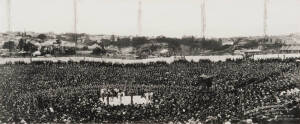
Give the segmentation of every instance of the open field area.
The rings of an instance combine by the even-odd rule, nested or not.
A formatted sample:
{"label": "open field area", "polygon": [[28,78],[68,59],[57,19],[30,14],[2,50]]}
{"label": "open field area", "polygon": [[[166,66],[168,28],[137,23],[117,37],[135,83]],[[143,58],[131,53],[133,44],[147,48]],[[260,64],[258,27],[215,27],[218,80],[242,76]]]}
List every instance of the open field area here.
{"label": "open field area", "polygon": [[[170,64],[162,62],[143,64],[115,64],[100,62],[71,62],[65,63],[61,62],[57,63],[48,62],[34,62],[29,64],[21,63],[0,65],[0,108],[0,117],[1,122],[18,122],[22,121],[31,122],[113,122],[146,122],[150,123],[159,122],[184,122],[193,121],[204,122],[208,120],[216,122],[223,122],[227,120],[240,120],[252,118],[255,121],[265,121],[269,119],[292,118],[296,118],[300,116],[299,101],[299,68],[299,64],[291,59],[284,60],[274,59],[269,59],[260,61],[244,60],[218,62],[203,61],[197,62],[177,61]],[[112,105],[108,105],[103,102],[103,98],[116,96],[122,91],[127,96],[139,95],[145,98],[144,93],[153,93],[150,104]],[[212,79],[210,83],[203,77],[208,77]]]}

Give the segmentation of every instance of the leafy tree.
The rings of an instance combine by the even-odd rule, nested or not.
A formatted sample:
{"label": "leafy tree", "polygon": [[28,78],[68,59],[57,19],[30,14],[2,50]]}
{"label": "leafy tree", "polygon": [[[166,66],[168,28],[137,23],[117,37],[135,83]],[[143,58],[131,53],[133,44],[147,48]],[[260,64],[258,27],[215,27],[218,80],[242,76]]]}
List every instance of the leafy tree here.
{"label": "leafy tree", "polygon": [[196,41],[196,39],[192,36],[190,37],[184,37],[181,39],[179,40],[184,44],[190,46],[191,46],[195,45]]}
{"label": "leafy tree", "polygon": [[167,43],[170,50],[171,49],[173,51],[180,50],[180,40],[176,38],[172,38],[162,37],[157,37],[156,40],[157,42],[162,43]]}
{"label": "leafy tree", "polygon": [[38,46],[37,46],[34,44],[30,42],[25,43],[27,42],[23,39],[21,39],[20,38],[19,43],[17,47],[19,50],[23,50],[29,52],[27,51],[32,52],[34,52],[38,50]]}
{"label": "leafy tree", "polygon": [[43,40],[47,39],[47,35],[43,34],[40,34],[36,37],[38,38],[42,40]]}
{"label": "leafy tree", "polygon": [[9,49],[10,52],[15,49],[16,46],[14,42],[12,41],[7,41],[9,42],[5,42],[3,46],[4,49]]}
{"label": "leafy tree", "polygon": [[17,47],[18,49],[22,51],[23,49],[24,51],[24,48],[26,44],[26,43],[25,39],[21,38],[19,41],[19,43]]}
{"label": "leafy tree", "polygon": [[132,45],[135,47],[137,47],[144,44],[149,43],[149,40],[145,37],[134,37],[132,40]]}
{"label": "leafy tree", "polygon": [[57,40],[56,41],[57,44],[61,44],[63,42],[59,39]]}
{"label": "leafy tree", "polygon": [[254,48],[258,47],[259,43],[258,42],[254,40],[251,40],[247,42],[244,46],[246,48]]}
{"label": "leafy tree", "polygon": [[81,49],[84,50],[88,50],[88,46],[85,46]]}
{"label": "leafy tree", "polygon": [[[111,42],[113,46],[114,45],[115,45],[121,48],[131,46],[132,45],[132,41],[131,43],[130,38],[119,38],[117,42]],[[106,43],[104,39],[102,43]]]}
{"label": "leafy tree", "polygon": [[70,47],[72,48],[66,48],[65,50],[65,54],[68,55],[72,55],[76,54],[76,48],[74,47]]}
{"label": "leafy tree", "polygon": [[200,43],[203,49],[210,50],[220,50],[222,46],[222,42],[221,42],[217,40],[212,39],[208,39],[206,40],[202,40]]}
{"label": "leafy tree", "polygon": [[32,43],[30,42],[29,42],[25,45],[28,47],[28,51],[30,51],[32,53],[38,50],[38,47]]}
{"label": "leafy tree", "polygon": [[284,45],[285,45],[282,41],[278,39],[277,41],[276,39],[274,46],[277,46],[275,47],[280,48]]}
{"label": "leafy tree", "polygon": [[97,55],[101,55],[106,54],[106,50],[104,49],[102,49],[98,47],[94,48],[96,49],[93,49],[92,54]]}

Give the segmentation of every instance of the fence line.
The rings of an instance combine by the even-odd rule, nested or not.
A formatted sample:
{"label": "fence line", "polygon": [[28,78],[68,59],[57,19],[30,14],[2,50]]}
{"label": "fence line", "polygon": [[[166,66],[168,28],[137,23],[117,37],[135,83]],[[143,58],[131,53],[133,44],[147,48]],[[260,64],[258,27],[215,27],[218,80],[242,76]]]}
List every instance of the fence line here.
{"label": "fence line", "polygon": [[[173,63],[176,59],[177,58],[173,56],[171,57],[152,58],[146,59],[139,59],[135,60],[123,59],[101,58],[91,57],[47,57],[27,58],[0,58],[0,64],[12,63],[19,62],[30,63],[33,61],[46,61],[59,62],[57,61],[66,62],[71,61],[78,62],[82,61],[93,62],[101,62],[120,63],[124,64],[139,63],[146,63],[162,61],[169,63]],[[214,62],[219,61],[225,61],[228,59],[232,59],[234,60],[243,58],[243,56],[241,55],[222,55],[218,56],[185,56],[186,61],[192,61],[197,62],[200,60],[210,60]],[[264,59],[281,58],[279,59],[295,58],[299,58],[300,54],[267,54],[263,55],[254,55],[253,59],[255,60]]]}

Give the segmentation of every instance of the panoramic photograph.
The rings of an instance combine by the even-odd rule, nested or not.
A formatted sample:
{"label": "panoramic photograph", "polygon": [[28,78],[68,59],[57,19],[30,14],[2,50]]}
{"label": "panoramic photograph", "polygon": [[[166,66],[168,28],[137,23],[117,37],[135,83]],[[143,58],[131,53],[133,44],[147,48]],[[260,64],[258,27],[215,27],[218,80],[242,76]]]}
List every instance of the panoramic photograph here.
{"label": "panoramic photograph", "polygon": [[75,124],[79,123],[108,124],[242,124],[300,124],[300,0],[0,0],[0,124],[60,123]]}

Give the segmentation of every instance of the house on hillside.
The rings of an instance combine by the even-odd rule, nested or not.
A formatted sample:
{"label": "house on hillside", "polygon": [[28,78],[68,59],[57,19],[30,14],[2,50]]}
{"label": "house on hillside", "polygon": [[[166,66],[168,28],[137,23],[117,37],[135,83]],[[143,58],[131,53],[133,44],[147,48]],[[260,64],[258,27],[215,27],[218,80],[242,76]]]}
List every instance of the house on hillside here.
{"label": "house on hillside", "polygon": [[223,41],[222,39],[222,43],[223,47],[225,45],[234,45],[234,41],[230,39],[224,39]]}
{"label": "house on hillside", "polygon": [[4,44],[5,40],[4,38],[0,36],[0,46],[2,46]]}
{"label": "house on hillside", "polygon": [[60,46],[65,47],[76,47],[76,43],[74,42],[65,41],[61,41],[61,42]]}
{"label": "house on hillside", "polygon": [[40,49],[41,54],[44,55],[48,54],[57,55],[72,55],[76,53],[76,44],[74,42],[64,41],[60,41],[60,43],[58,43],[58,40],[52,39],[50,40],[48,40],[42,43],[40,43],[41,48]]}
{"label": "house on hillside", "polygon": [[300,45],[291,45],[287,46],[282,46],[280,50],[282,53],[300,53]]}
{"label": "house on hillside", "polygon": [[159,51],[159,55],[165,57],[170,57],[171,55],[171,53],[169,49],[163,49]]}
{"label": "house on hillside", "polygon": [[254,56],[255,55],[260,54],[263,52],[259,49],[245,49],[241,50],[235,50],[234,53],[237,54],[242,55],[246,58],[250,58]]}
{"label": "house on hillside", "polygon": [[100,48],[100,46],[99,45],[95,43],[96,44],[94,44],[90,46],[87,47],[89,48],[87,49],[92,50],[96,48]]}
{"label": "house on hillside", "polygon": [[107,39],[109,40],[110,38],[111,40],[111,36],[109,35],[90,35],[89,38],[91,41],[95,41],[99,43],[103,42],[101,41],[105,39]]}

